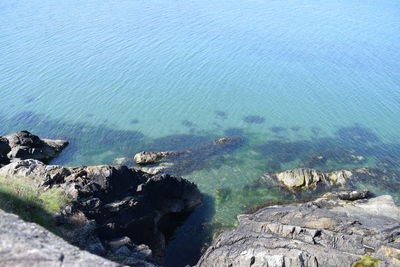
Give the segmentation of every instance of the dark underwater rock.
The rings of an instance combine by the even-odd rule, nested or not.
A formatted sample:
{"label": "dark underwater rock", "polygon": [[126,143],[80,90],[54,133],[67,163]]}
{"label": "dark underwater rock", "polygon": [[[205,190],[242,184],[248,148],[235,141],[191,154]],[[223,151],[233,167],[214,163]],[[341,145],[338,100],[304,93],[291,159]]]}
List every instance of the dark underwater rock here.
{"label": "dark underwater rock", "polygon": [[6,164],[11,161],[22,159],[36,159],[45,162],[47,162],[54,158],[58,153],[68,145],[67,141],[62,140],[40,139],[38,136],[34,135],[27,131],[19,131],[19,132],[6,136],[0,137],[0,163]]}
{"label": "dark underwater rock", "polygon": [[[196,185],[184,179],[165,174],[155,175],[146,174],[141,171],[124,166],[88,166],[68,168],[69,167],[46,165],[37,160],[30,159],[14,162],[0,169],[0,174],[4,175],[10,179],[17,175],[37,180],[39,186],[54,187],[61,187],[72,200],[71,204],[64,209],[59,219],[61,224],[67,224],[79,217],[82,222],[83,228],[75,231],[73,240],[83,248],[97,253],[113,253],[117,251],[115,247],[115,239],[128,237],[131,242],[120,246],[125,248],[118,252],[119,256],[129,250],[131,262],[137,253],[138,248],[142,243],[151,248],[151,261],[158,262],[164,257],[165,241],[165,235],[159,230],[158,223],[165,216],[181,215],[189,212],[201,203],[201,195]],[[86,226],[92,224],[93,228],[89,232]]]}
{"label": "dark underwater rock", "polygon": [[251,124],[261,124],[265,122],[265,118],[261,116],[255,115],[248,115],[250,116],[246,116],[241,119],[246,123]]}
{"label": "dark underwater rock", "polygon": [[327,157],[323,155],[313,155],[304,162],[304,166],[306,166],[308,168],[313,168],[317,166],[321,166],[325,165],[327,161]]}
{"label": "dark underwater rock", "polygon": [[138,153],[134,156],[134,161],[139,165],[152,165],[149,167],[141,169],[144,171],[152,174],[161,173],[188,173],[197,168],[201,168],[202,165],[212,157],[222,153],[236,149],[243,143],[243,139],[239,137],[225,137],[196,146],[186,150],[169,151],[161,152],[145,152],[145,151]]}
{"label": "dark underwater rock", "polygon": [[0,210],[0,266],[24,267],[43,266],[60,266],[67,267],[90,266],[118,266],[120,265],[82,250],[71,245],[62,239],[37,224],[25,222],[15,215]]}
{"label": "dark underwater rock", "polygon": [[270,266],[279,267],[310,266],[371,266],[361,264],[371,261],[375,263],[373,266],[400,266],[400,208],[395,205],[393,199],[387,195],[374,198],[368,198],[368,193],[364,191],[359,192],[350,192],[330,193],[321,198],[302,204],[295,204],[266,207],[252,214],[238,216],[239,224],[235,230],[222,233],[214,242],[197,263],[197,267],[223,266],[242,267]]}

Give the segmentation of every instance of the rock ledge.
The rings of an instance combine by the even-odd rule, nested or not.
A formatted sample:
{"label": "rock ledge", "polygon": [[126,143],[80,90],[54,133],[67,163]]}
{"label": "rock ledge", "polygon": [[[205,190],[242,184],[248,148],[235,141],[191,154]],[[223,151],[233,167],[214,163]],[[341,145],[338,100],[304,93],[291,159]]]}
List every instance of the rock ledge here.
{"label": "rock ledge", "polygon": [[254,267],[261,266],[289,267],[294,266],[351,266],[355,264],[362,264],[366,261],[372,261],[377,266],[400,266],[400,208],[395,205],[391,196],[386,195],[368,199],[368,192],[364,191],[329,193],[313,201],[301,204],[265,207],[252,214],[238,216],[239,224],[235,230],[222,233],[200,259],[197,266],[250,266]]}

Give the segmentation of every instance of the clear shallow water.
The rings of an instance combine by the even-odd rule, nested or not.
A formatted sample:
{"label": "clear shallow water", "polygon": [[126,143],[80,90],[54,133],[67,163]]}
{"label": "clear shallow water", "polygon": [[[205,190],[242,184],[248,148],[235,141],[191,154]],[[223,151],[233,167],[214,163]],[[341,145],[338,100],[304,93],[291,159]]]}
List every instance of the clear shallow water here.
{"label": "clear shallow water", "polygon": [[[208,241],[207,233],[224,225],[231,225],[236,215],[257,204],[286,197],[271,189],[259,188],[246,191],[265,171],[304,166],[310,156],[325,153],[331,160],[317,168],[326,169],[366,166],[396,168],[400,161],[400,123],[400,3],[394,0],[372,1],[225,1],[43,1],[4,1],[0,2],[0,135],[25,128],[43,136],[65,138],[71,141],[71,146],[53,163],[72,165],[111,164],[116,157],[131,156],[142,150],[160,150],[183,149],[224,136],[237,135],[244,137],[245,143],[237,150],[200,162],[198,168],[182,175],[196,183],[205,195],[205,204],[190,217],[173,238],[168,249],[167,264],[174,266],[193,263],[199,244]],[[359,161],[349,160],[350,155],[362,155],[366,160]],[[388,192],[398,198],[397,189]],[[232,193],[224,200],[226,189]],[[205,227],[203,222],[213,222]]]}

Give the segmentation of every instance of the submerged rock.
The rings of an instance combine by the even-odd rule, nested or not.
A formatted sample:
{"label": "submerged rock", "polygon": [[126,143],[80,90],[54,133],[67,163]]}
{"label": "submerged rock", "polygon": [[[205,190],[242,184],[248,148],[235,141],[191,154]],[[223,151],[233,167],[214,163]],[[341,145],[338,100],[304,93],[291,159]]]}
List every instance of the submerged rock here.
{"label": "submerged rock", "polygon": [[[115,247],[116,239],[127,238],[131,241],[123,244],[126,248],[119,250],[118,257],[130,251],[126,257],[132,262],[139,255],[137,247],[144,243],[152,250],[151,259],[156,262],[160,261],[164,255],[165,243],[165,238],[158,225],[165,216],[181,215],[194,209],[201,201],[201,195],[196,185],[184,179],[165,174],[161,175],[152,175],[124,166],[87,166],[70,168],[61,166],[49,166],[37,160],[30,159],[14,162],[0,169],[0,174],[4,175],[10,179],[17,175],[37,180],[39,185],[49,187],[61,187],[73,201],[64,209],[59,220],[61,224],[68,224],[79,216],[85,229],[75,230],[72,240],[83,248],[102,254],[110,252],[116,253]],[[91,224],[93,229],[86,228]],[[149,260],[145,256],[143,260]]]}
{"label": "submerged rock", "polygon": [[59,237],[38,225],[33,223],[28,223],[22,220],[17,216],[0,210],[0,266],[24,267],[41,266],[61,266],[65,267],[80,266],[118,266],[120,265],[82,250],[71,245]]}
{"label": "submerged rock", "polygon": [[153,165],[145,168],[143,167],[140,169],[150,174],[161,173],[186,173],[199,167],[212,157],[219,154],[239,147],[243,143],[243,139],[239,137],[224,137],[186,150],[155,152],[143,151],[134,155],[134,162],[139,165],[143,166],[148,165]]}
{"label": "submerged rock", "polygon": [[129,164],[129,159],[125,157],[118,157],[120,158],[115,158],[114,160],[114,164],[117,165],[125,165]]}
{"label": "submerged rock", "polygon": [[327,161],[327,157],[323,155],[314,155],[312,156],[304,162],[304,166],[308,167],[313,168],[316,166],[320,166],[325,165]]}
{"label": "submerged rock", "polygon": [[387,195],[369,199],[366,190],[358,192],[349,192],[331,193],[308,203],[266,207],[252,214],[238,216],[239,224],[235,230],[222,233],[200,259],[196,266],[230,266],[234,267],[249,266],[272,266],[276,267],[307,266],[353,266],[366,260],[370,260],[376,263],[376,266],[400,266],[400,208],[395,205],[393,199]]}
{"label": "submerged rock", "polygon": [[27,131],[22,131],[6,136],[0,136],[0,164],[6,165],[11,161],[22,159],[36,159],[45,162],[47,162],[54,158],[58,153],[68,145],[67,141],[62,140],[40,139],[38,136],[34,135]]}

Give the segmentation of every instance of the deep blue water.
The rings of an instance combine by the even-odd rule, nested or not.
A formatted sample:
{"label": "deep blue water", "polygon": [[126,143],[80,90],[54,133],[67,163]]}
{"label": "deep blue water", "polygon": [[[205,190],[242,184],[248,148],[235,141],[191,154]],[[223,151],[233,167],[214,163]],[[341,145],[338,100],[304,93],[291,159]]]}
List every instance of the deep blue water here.
{"label": "deep blue water", "polygon": [[[400,163],[400,2],[394,0],[260,1],[199,0],[177,1],[106,0],[102,1],[9,0],[0,2],[0,135],[23,129],[48,137],[66,138],[72,143],[53,163],[71,165],[112,164],[116,157],[132,157],[137,151],[183,149],[225,136],[241,136],[245,143],[238,149],[202,162],[182,175],[196,183],[205,195],[205,205],[197,210],[175,234],[168,249],[167,266],[178,266],[195,261],[199,245],[209,241],[208,231],[234,223],[236,215],[257,204],[283,198],[277,192],[263,188],[246,194],[242,189],[254,183],[264,171],[301,167],[314,155],[325,154],[330,160],[317,168],[330,169],[368,166],[395,169]],[[234,200],[215,203],[221,190],[233,191]],[[390,193],[398,198],[400,189],[390,190],[372,188],[378,193]],[[352,156],[362,156],[363,160],[356,161]]]}

